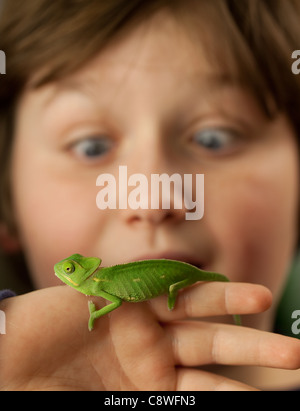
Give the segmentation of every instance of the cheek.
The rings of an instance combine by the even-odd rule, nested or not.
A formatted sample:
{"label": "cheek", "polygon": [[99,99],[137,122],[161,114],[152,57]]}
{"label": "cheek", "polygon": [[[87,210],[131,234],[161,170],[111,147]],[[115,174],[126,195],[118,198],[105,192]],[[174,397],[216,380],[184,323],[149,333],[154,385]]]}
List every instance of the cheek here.
{"label": "cheek", "polygon": [[[69,255],[76,253],[89,255],[98,249],[101,234],[99,227],[105,227],[106,213],[100,214],[96,207],[96,189],[90,184],[82,184],[77,181],[52,180],[44,173],[32,173],[28,171],[26,180],[30,181],[30,185],[19,184],[24,178],[17,179],[18,183],[15,186],[15,203],[17,223],[22,247],[26,257],[35,285],[39,288],[57,284],[57,280],[53,273],[54,264]],[[23,177],[26,171],[23,167]]]}
{"label": "cheek", "polygon": [[293,253],[295,245],[297,221],[298,187],[298,175],[297,160],[291,151],[287,157],[282,151],[283,158],[289,158],[291,162],[283,161],[253,162],[253,166],[249,169],[241,167],[239,173],[223,182],[222,192],[224,195],[219,203],[219,209],[215,200],[211,203],[214,213],[211,213],[211,226],[215,236],[215,241],[219,250],[218,261],[221,267],[226,267],[227,274],[232,280],[261,283],[269,287],[275,293],[279,290],[287,272]]}

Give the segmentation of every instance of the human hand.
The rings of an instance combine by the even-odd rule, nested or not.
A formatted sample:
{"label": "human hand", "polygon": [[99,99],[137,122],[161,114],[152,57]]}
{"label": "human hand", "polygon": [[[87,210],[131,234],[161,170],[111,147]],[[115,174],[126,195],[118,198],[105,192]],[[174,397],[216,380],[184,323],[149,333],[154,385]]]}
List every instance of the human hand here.
{"label": "human hand", "polygon": [[[196,368],[209,364],[244,365],[254,365],[277,368],[296,369],[300,367],[300,341],[286,337],[242,327],[189,320],[195,318],[219,315],[260,313],[271,305],[270,292],[262,286],[232,283],[204,283],[188,288],[179,294],[176,306],[172,312],[168,311],[165,296],[140,304],[124,303],[119,309],[97,321],[93,332],[89,333],[87,325],[89,315],[85,296],[66,286],[49,288],[1,302],[0,309],[5,310],[7,321],[7,334],[0,337],[0,390],[168,390],[250,390],[255,389],[236,381]],[[95,299],[97,306],[105,303],[102,299]]]}

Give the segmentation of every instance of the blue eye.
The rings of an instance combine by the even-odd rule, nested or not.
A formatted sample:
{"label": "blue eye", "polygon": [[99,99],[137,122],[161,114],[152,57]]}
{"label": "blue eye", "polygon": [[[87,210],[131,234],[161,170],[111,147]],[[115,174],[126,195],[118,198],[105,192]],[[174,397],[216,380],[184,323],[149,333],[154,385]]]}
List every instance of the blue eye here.
{"label": "blue eye", "polygon": [[110,138],[104,136],[102,137],[94,137],[83,139],[74,144],[73,145],[73,150],[77,156],[89,160],[96,160],[105,155],[111,150],[113,144]]}
{"label": "blue eye", "polygon": [[233,131],[228,130],[220,128],[209,128],[198,132],[195,134],[193,139],[196,143],[204,148],[204,149],[216,152],[230,148],[234,141],[237,136]]}

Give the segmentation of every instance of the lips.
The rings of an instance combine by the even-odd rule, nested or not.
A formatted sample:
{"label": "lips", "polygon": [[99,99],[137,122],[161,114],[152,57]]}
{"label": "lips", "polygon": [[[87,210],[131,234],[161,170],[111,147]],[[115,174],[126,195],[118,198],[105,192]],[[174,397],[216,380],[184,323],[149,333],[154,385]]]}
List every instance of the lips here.
{"label": "lips", "polygon": [[192,255],[187,253],[178,252],[165,252],[167,253],[150,254],[141,256],[133,261],[149,260],[164,259],[179,261],[183,262],[188,263],[197,267],[198,268],[203,270],[205,266],[203,262],[203,261]]}
{"label": "lips", "polygon": [[80,285],[76,283],[67,276],[65,275],[63,275],[64,278],[73,285],[77,287]]}

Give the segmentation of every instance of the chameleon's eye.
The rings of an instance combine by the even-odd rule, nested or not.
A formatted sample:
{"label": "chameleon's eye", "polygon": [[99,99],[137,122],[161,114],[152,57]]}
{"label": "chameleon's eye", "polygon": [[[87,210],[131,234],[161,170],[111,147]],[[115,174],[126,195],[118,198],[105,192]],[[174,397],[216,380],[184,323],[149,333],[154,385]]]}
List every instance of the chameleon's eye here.
{"label": "chameleon's eye", "polygon": [[65,262],[63,266],[63,268],[64,272],[68,275],[72,274],[75,270],[75,267],[73,263],[71,262]]}

